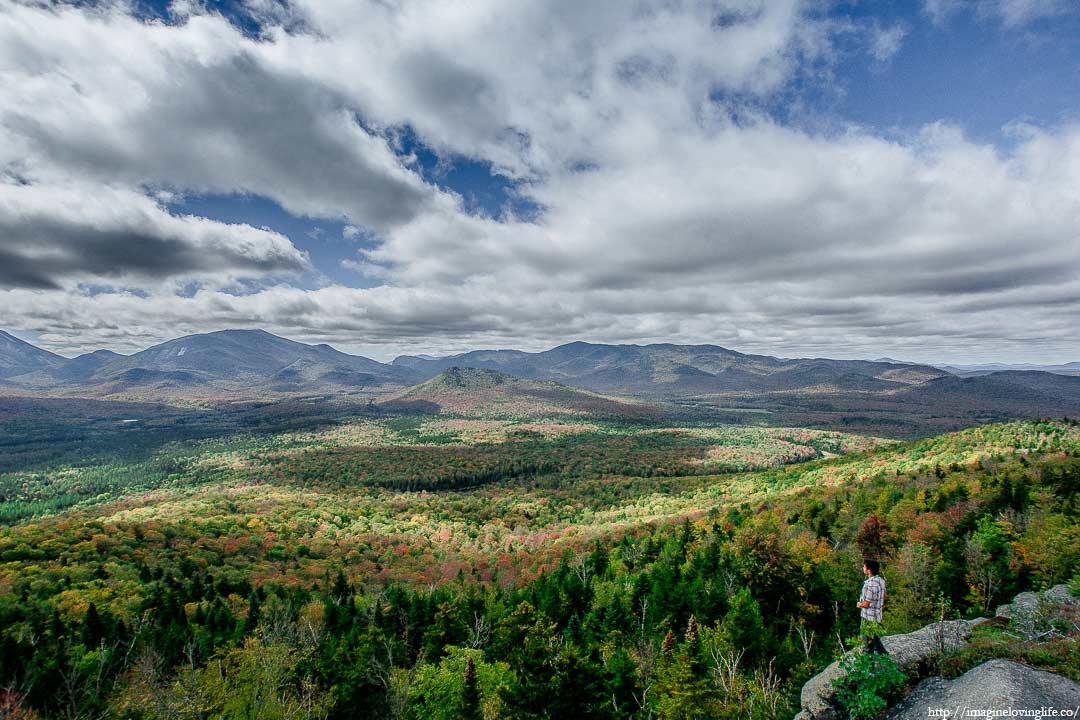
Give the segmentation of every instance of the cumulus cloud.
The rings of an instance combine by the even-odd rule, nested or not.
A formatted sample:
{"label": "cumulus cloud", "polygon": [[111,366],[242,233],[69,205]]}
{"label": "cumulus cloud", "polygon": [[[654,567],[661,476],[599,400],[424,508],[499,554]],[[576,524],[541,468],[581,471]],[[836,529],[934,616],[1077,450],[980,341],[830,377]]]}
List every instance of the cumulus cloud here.
{"label": "cumulus cloud", "polygon": [[902,144],[856,130],[833,137],[812,135],[763,121],[751,127],[729,125],[703,136],[689,133],[593,171],[575,174],[533,190],[549,211],[540,222],[512,224],[488,219],[433,216],[393,233],[365,257],[390,269],[392,278],[411,285],[504,277],[518,288],[563,287],[568,291],[590,288],[628,289],[707,281],[716,284],[824,281],[822,292],[840,295],[975,292],[982,276],[988,289],[1060,279],[1063,265],[1080,260],[1075,244],[1077,202],[1067,181],[1080,163],[1077,128],[1033,135],[1006,158],[991,146],[972,143],[952,128],[934,125]]}
{"label": "cumulus cloud", "polygon": [[0,287],[57,288],[81,282],[137,282],[186,279],[229,281],[234,278],[301,272],[310,269],[307,258],[283,235],[240,224],[227,224],[191,216],[172,215],[141,194],[118,188],[72,185],[64,186],[1,182],[0,193]]}
{"label": "cumulus cloud", "polygon": [[252,193],[272,198],[294,214],[347,218],[378,230],[407,221],[439,201],[438,193],[402,165],[384,138],[363,130],[348,99],[318,82],[259,60],[261,47],[216,15],[194,15],[178,26],[142,22],[111,6],[97,10],[4,3],[0,12],[0,63],[5,69],[0,104],[0,124],[4,130],[0,161],[37,178],[66,177],[217,193]]}
{"label": "cumulus cloud", "polygon": [[[669,115],[710,114],[711,99],[725,94],[747,100],[780,92],[792,78],[832,53],[831,24],[803,0],[729,0],[725,2],[594,2],[523,0],[510,5],[496,0],[451,4],[430,0],[401,4],[297,1],[294,6],[317,35],[280,35],[261,55],[276,68],[292,67],[352,97],[368,118],[384,126],[410,125],[434,148],[489,160],[501,171],[513,177],[545,177],[562,169],[601,161],[594,151],[596,140],[611,128],[634,123],[660,130]],[[364,68],[364,72],[340,73],[340,67]]]}

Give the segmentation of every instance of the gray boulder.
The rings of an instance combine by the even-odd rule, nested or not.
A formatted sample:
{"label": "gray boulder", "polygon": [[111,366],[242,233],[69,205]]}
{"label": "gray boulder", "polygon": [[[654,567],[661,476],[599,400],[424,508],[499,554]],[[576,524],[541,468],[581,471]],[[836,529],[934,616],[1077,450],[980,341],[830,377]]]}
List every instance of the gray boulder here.
{"label": "gray boulder", "polygon": [[1064,606],[1072,606],[1080,604],[1080,599],[1073,596],[1066,585],[1057,585],[1043,592],[1026,592],[1018,594],[1011,603],[999,606],[996,612],[996,617],[1008,619],[1012,629],[1026,639],[1036,639],[1049,631],[1057,608]]}
{"label": "gray boulder", "polygon": [[1063,584],[1059,584],[1052,587],[1043,593],[1044,598],[1049,602],[1053,604],[1070,606],[1071,605],[1080,605],[1080,597],[1074,596],[1067,585]]}
{"label": "gray boulder", "polygon": [[882,643],[892,659],[905,671],[910,670],[933,655],[957,649],[965,644],[973,628],[988,621],[985,617],[971,620],[952,620],[932,624],[910,633],[882,637]]}
{"label": "gray boulder", "polygon": [[1020,615],[1026,615],[1039,612],[1041,608],[1047,605],[1071,605],[1080,604],[1080,598],[1073,597],[1067,585],[1058,584],[1043,592],[1023,592],[1017,595],[1011,603],[1000,605],[995,612],[997,617],[1012,619]]}
{"label": "gray boulder", "polygon": [[842,677],[844,673],[840,666],[840,659],[832,663],[821,672],[810,679],[802,688],[800,699],[802,720],[836,720],[839,716],[834,704],[837,692],[832,680]]}
{"label": "gray boulder", "polygon": [[962,720],[966,717],[988,717],[984,710],[1037,710],[1041,708],[1051,708],[1073,712],[1080,704],[1080,684],[1059,675],[1035,669],[1013,661],[997,659],[983,663],[954,680],[931,678],[920,682],[909,696],[887,713],[886,720],[925,720],[929,717],[947,718],[951,720]]}

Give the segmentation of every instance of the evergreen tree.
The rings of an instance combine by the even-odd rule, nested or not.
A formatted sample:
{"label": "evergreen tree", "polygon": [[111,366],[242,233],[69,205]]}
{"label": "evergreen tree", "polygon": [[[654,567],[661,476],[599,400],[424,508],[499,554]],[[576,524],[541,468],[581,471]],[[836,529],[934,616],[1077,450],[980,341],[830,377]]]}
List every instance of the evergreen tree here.
{"label": "evergreen tree", "polygon": [[248,611],[245,619],[244,626],[245,634],[251,633],[258,625],[260,621],[261,611],[261,607],[257,593],[253,590],[249,596],[249,602]]}
{"label": "evergreen tree", "polygon": [[95,604],[91,602],[88,607],[83,626],[82,633],[82,643],[89,649],[93,649],[97,647],[105,635],[105,627],[97,609]]}
{"label": "evergreen tree", "polygon": [[466,664],[463,676],[463,687],[461,701],[460,716],[461,720],[482,720],[483,716],[477,671],[474,659],[471,655],[466,658]]}
{"label": "evergreen tree", "polygon": [[722,627],[725,635],[736,650],[745,650],[747,661],[754,661],[760,657],[764,649],[765,630],[759,605],[747,588],[743,588],[732,596],[729,609],[722,622]]}

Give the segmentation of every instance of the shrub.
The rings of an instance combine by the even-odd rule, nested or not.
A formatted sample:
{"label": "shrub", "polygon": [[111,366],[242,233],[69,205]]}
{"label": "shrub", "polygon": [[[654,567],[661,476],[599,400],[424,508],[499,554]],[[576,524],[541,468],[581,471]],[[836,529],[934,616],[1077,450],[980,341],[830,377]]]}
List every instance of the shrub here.
{"label": "shrub", "polygon": [[846,656],[841,662],[841,667],[847,674],[833,681],[834,686],[838,688],[837,699],[840,705],[852,720],[870,720],[880,715],[899,694],[906,682],[906,676],[888,654],[857,651]]}

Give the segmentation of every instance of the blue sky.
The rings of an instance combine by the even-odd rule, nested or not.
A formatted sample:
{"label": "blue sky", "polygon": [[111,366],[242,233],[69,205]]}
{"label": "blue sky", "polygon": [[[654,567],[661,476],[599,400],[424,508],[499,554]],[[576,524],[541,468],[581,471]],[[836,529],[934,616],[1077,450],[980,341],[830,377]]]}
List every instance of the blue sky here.
{"label": "blue sky", "polygon": [[182,333],[251,326],[384,359],[401,352],[451,352],[481,347],[539,349],[570,341],[716,343],[749,352],[961,362],[1077,360],[1080,310],[1080,201],[1072,189],[1080,179],[1080,9],[1068,0],[923,0],[911,2],[744,0],[580,4],[562,0],[455,4],[421,0],[394,4],[306,0],[199,5],[191,2],[38,6],[0,0],[0,166],[0,326],[68,354],[103,346],[128,352]]}
{"label": "blue sky", "polygon": [[1074,12],[1034,18],[1020,28],[1005,28],[997,17],[981,17],[974,11],[959,11],[939,25],[931,20],[918,2],[879,2],[856,4],[851,16],[875,19],[885,25],[901,24],[906,33],[895,55],[888,62],[870,62],[852,55],[837,70],[842,91],[832,106],[824,105],[839,117],[885,130],[896,128],[909,130],[924,124],[941,121],[957,123],[973,138],[1007,146],[1012,141],[1004,129],[1019,120],[1049,126],[1078,119],[1077,90],[1080,84],[1080,14]]}

